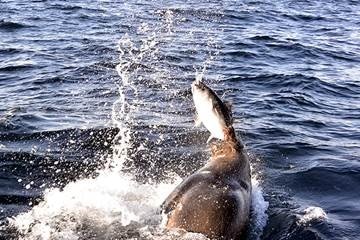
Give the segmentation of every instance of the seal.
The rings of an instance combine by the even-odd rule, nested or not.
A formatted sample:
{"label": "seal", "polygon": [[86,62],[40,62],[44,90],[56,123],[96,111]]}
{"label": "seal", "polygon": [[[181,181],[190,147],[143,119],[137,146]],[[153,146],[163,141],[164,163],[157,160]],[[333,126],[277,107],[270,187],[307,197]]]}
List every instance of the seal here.
{"label": "seal", "polygon": [[222,239],[226,240],[235,239],[241,239],[245,236],[249,218],[251,199],[251,181],[250,166],[247,153],[243,145],[236,137],[233,127],[224,129],[224,141],[211,145],[211,156],[206,165],[196,172],[188,177],[179,185],[174,190],[167,198],[162,205],[162,209],[168,216],[166,228],[179,228],[191,232],[201,233],[212,239]]}

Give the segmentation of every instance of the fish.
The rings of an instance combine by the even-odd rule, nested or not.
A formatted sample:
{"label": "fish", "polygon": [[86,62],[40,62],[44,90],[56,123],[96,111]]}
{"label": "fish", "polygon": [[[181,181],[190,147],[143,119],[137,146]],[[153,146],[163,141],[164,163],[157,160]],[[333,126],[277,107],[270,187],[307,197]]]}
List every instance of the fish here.
{"label": "fish", "polygon": [[208,130],[211,134],[206,143],[208,143],[214,138],[225,140],[225,135],[226,129],[232,127],[233,121],[232,113],[230,104],[221,100],[214,91],[201,81],[195,80],[191,85],[191,89],[194,103],[196,111],[196,115],[195,125],[199,127],[202,123]]}

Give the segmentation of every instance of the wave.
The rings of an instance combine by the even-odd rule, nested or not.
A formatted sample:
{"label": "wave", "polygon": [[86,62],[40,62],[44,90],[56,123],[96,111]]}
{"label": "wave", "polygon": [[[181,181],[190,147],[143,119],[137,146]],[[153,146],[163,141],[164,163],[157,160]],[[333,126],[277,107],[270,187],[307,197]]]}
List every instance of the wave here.
{"label": "wave", "polygon": [[[36,129],[36,128],[27,122],[27,120],[40,120],[38,117],[31,114],[25,114],[23,113],[23,109],[19,108],[14,108],[5,112],[5,113],[1,119],[0,117],[0,133],[2,133],[6,135],[15,132],[23,132],[32,131]],[[18,112],[22,112],[21,114]]]}
{"label": "wave", "polygon": [[31,84],[36,85],[50,84],[63,83],[67,82],[67,79],[63,77],[57,76],[56,77],[44,78],[34,79],[36,80],[31,81]]}
{"label": "wave", "polygon": [[[336,97],[353,98],[357,96],[355,93],[359,88],[360,90],[360,85],[350,82],[333,82],[325,81],[320,78],[313,76],[308,75],[301,73],[297,73],[295,74],[268,74],[248,75],[231,77],[225,78],[226,82],[230,82],[235,84],[239,83],[246,84],[252,84],[251,86],[256,86],[256,89],[263,90],[266,92],[270,92],[271,91],[273,95],[279,94],[279,97],[282,93],[286,94],[287,92],[292,93],[301,93],[301,98],[310,98],[311,101],[316,100],[313,96],[313,94],[322,94],[327,97],[332,96]],[[279,93],[273,93],[275,89]]]}
{"label": "wave", "polygon": [[[110,144],[113,140],[115,136],[120,130],[116,128],[110,127],[108,128],[101,128],[79,129],[68,129],[53,131],[46,131],[23,133],[25,132],[12,132],[6,131],[0,134],[0,140],[4,143],[33,141],[37,141],[42,142],[49,141],[60,146],[66,146],[70,148],[80,148],[84,150],[89,149],[96,151],[97,150],[108,149]],[[71,142],[72,146],[69,145]]]}
{"label": "wave", "polygon": [[[340,166],[336,166],[337,162],[342,160],[337,160],[339,161],[334,161],[333,166],[323,166],[318,163],[317,166],[309,166],[303,169],[299,168],[295,168],[290,171],[284,173],[287,174],[286,178],[290,180],[292,189],[300,194],[301,193],[305,194],[311,190],[313,193],[313,195],[322,194],[324,199],[329,195],[332,196],[331,193],[339,193],[333,195],[337,196],[340,192],[348,190],[347,196],[353,195],[359,190],[359,186],[355,184],[360,180],[359,172],[360,174],[360,166],[353,166],[353,168],[349,168],[348,166],[342,166],[338,164]],[[310,184],[313,185],[311,189],[304,189],[303,186],[309,186]]]}
{"label": "wave", "polygon": [[12,54],[21,53],[25,50],[18,48],[6,47],[8,48],[0,48],[0,53],[3,54]]}
{"label": "wave", "polygon": [[359,58],[355,54],[351,52],[341,51],[340,50],[336,51],[328,48],[326,48],[321,45],[307,45],[299,43],[285,42],[268,42],[264,44],[269,48],[273,49],[277,52],[283,52],[287,54],[291,54],[294,57],[299,57],[303,58],[305,57],[309,57],[313,59],[322,59],[341,60],[347,62],[347,63],[352,62],[359,62]]}
{"label": "wave", "polygon": [[298,21],[310,22],[321,21],[327,21],[328,19],[324,17],[319,15],[305,14],[283,14],[280,16],[287,18],[291,20]]}
{"label": "wave", "polygon": [[225,50],[227,51],[222,51],[223,54],[232,58],[232,60],[235,60],[234,57],[240,57],[248,59],[257,58],[259,55],[256,53],[255,53],[248,51],[239,50],[235,50],[229,51],[231,50]]}
{"label": "wave", "polygon": [[32,63],[28,62],[28,63],[8,64],[0,65],[0,72],[9,72],[23,70],[34,68],[36,66]]}
{"label": "wave", "polygon": [[[323,214],[323,211],[317,210],[322,208],[308,208],[308,213],[301,211],[289,209],[290,210],[279,209],[273,210],[270,219],[271,219],[265,229],[262,239],[266,240],[279,239],[292,239],[296,240],[305,239],[316,239],[323,240],[330,239],[323,235],[322,232],[329,228],[328,227]],[[303,218],[304,222],[300,222]]]}
{"label": "wave", "polygon": [[75,5],[63,4],[65,5],[59,4],[51,4],[50,7],[55,9],[67,11],[78,11],[82,9],[84,9],[82,8],[84,7]]}
{"label": "wave", "polygon": [[277,39],[271,36],[265,35],[257,35],[252,37],[251,37],[248,39],[255,41],[265,41],[263,42],[270,41],[276,41]]}
{"label": "wave", "polygon": [[8,31],[20,29],[29,27],[28,25],[21,23],[11,21],[1,20],[0,21],[0,30],[4,30]]}

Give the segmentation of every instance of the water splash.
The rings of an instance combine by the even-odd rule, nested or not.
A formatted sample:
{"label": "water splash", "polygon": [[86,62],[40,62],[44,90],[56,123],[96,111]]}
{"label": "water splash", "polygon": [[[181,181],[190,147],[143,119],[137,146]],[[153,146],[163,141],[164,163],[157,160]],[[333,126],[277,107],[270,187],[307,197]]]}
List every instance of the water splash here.
{"label": "water splash", "polygon": [[139,98],[138,94],[138,90],[133,82],[137,72],[145,58],[153,55],[157,51],[156,46],[157,42],[153,36],[148,37],[142,41],[141,45],[137,47],[131,40],[127,34],[121,38],[118,45],[119,55],[119,64],[115,67],[120,77],[121,82],[117,84],[119,96],[118,100],[113,104],[112,113],[112,120],[114,124],[119,130],[119,132],[114,140],[113,155],[109,162],[108,166],[115,167],[118,171],[124,166],[124,162],[128,159],[128,150],[132,147],[130,142],[131,138],[131,126],[134,121],[135,116],[139,108],[138,105]]}
{"label": "water splash", "polygon": [[[175,183],[147,184],[139,184],[132,180],[131,176],[108,171],[104,171],[96,179],[84,179],[68,184],[63,190],[55,189],[50,189],[45,192],[43,201],[29,212],[21,214],[13,219],[11,219],[11,223],[20,233],[20,239],[25,239],[29,240],[36,239],[80,239],[84,236],[93,235],[97,239],[101,239],[101,236],[121,237],[127,229],[130,229],[134,223],[141,227],[152,225],[156,226],[160,224],[161,220],[161,216],[157,214],[158,208],[166,195],[174,188]],[[118,226],[119,230],[114,232],[113,230],[114,226]]]}
{"label": "water splash", "polygon": [[173,10],[172,12],[169,8],[167,11],[166,9],[165,16],[165,21],[167,30],[169,34],[172,34],[172,29],[174,21],[174,15]]}
{"label": "water splash", "polygon": [[306,224],[313,221],[321,221],[326,219],[327,217],[327,215],[323,209],[319,207],[309,206],[311,207],[308,207],[302,211],[303,216],[299,216],[299,218],[298,222],[301,224]]}
{"label": "water splash", "polygon": [[[160,39],[171,42],[171,38],[162,38],[161,32],[168,36],[174,32],[174,13],[168,10],[165,14],[165,25],[156,30],[148,24],[141,25],[138,30],[143,37],[140,41],[136,41],[127,34],[120,39],[118,44],[119,58],[119,63],[116,68],[120,79],[117,83],[119,98],[113,103],[112,114],[112,122],[120,130],[113,142],[113,153],[109,157],[105,168],[101,170],[96,178],[81,179],[69,184],[62,189],[49,189],[45,191],[43,201],[28,212],[19,215],[9,220],[10,224],[19,232],[19,239],[29,240],[42,239],[112,239],[116,238],[139,239],[206,239],[203,235],[181,231],[169,231],[164,229],[161,224],[164,220],[158,213],[158,207],[171,191],[182,180],[176,176],[170,181],[156,184],[142,184],[135,181],[131,175],[123,173],[125,162],[134,160],[129,150],[134,150],[132,135],[132,130],[139,122],[140,116],[146,114],[146,104],[143,97],[148,91],[148,81],[159,85],[167,91],[172,69],[168,69],[158,62],[158,54],[160,50]],[[257,180],[253,179],[252,203],[254,211],[252,217],[252,228],[255,235],[259,236],[266,222],[266,212],[267,204],[262,197],[261,188]],[[202,79],[217,55],[208,50],[207,60],[197,69],[196,79]],[[167,114],[165,110],[160,115],[158,124],[165,124],[172,121],[163,117]],[[207,43],[209,50],[214,42],[210,37]],[[154,115],[159,113],[149,112]],[[161,94],[170,94],[165,92]]]}
{"label": "water splash", "polygon": [[266,212],[268,208],[269,204],[264,198],[263,196],[262,189],[260,182],[256,174],[255,175],[253,171],[251,180],[252,184],[252,199],[251,203],[252,205],[251,207],[252,209],[250,225],[250,239],[260,239],[263,230],[267,223],[268,217],[267,213]]}
{"label": "water splash", "polygon": [[219,47],[217,42],[215,38],[209,37],[207,42],[206,47],[207,57],[203,64],[199,67],[195,67],[196,74],[195,75],[195,81],[199,82],[203,81],[204,77],[205,74],[207,70],[214,62],[220,51],[219,52]]}

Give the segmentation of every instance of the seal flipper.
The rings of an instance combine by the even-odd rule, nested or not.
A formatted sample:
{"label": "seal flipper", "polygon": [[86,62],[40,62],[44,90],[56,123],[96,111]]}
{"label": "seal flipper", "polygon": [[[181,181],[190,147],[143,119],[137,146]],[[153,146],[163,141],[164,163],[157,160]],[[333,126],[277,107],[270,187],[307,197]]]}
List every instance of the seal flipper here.
{"label": "seal flipper", "polygon": [[160,208],[164,211],[162,212],[166,214],[172,211],[176,206],[177,205],[179,200],[189,187],[190,185],[190,181],[187,179],[186,179],[172,191],[169,195],[161,205]]}
{"label": "seal flipper", "polygon": [[179,201],[182,197],[184,193],[186,193],[188,189],[189,189],[195,184],[199,182],[199,178],[200,178],[204,177],[200,174],[195,174],[186,179],[175,188],[169,195],[161,205],[160,208],[162,209],[163,213],[167,214],[168,213],[175,209]]}

